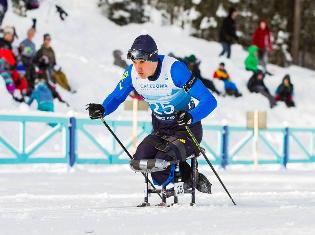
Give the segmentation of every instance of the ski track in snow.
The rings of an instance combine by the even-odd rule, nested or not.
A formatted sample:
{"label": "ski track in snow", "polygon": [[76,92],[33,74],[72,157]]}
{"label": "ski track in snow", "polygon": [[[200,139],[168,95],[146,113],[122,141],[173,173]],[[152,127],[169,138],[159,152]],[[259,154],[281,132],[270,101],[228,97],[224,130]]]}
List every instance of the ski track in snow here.
{"label": "ski track in snow", "polygon": [[[143,200],[144,183],[141,174],[135,174],[125,166],[80,166],[69,172],[61,165],[51,166],[47,165],[35,166],[0,166],[0,227],[1,234],[27,234],[31,235],[40,234],[58,234],[62,235],[89,234],[257,234],[314,234],[315,228],[313,221],[315,214],[315,177],[313,169],[307,170],[303,169],[271,170],[267,167],[250,168],[234,167],[224,170],[217,170],[238,206],[233,206],[230,200],[208,167],[202,166],[199,170],[206,174],[213,184],[213,195],[208,195],[197,193],[197,204],[193,207],[189,206],[190,196],[186,195],[180,199],[180,205],[168,208],[161,208],[152,206],[148,208],[139,208],[135,207]],[[159,203],[157,195],[151,195],[150,200],[152,205]],[[167,199],[170,204],[172,199]]]}

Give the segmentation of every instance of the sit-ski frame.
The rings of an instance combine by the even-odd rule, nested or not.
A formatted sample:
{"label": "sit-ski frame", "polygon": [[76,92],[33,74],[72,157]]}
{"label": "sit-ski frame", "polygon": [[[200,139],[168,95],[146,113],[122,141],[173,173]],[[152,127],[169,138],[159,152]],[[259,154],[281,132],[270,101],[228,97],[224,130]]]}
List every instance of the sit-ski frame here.
{"label": "sit-ski frame", "polygon": [[[176,185],[177,180],[175,177],[177,177],[175,173],[173,182],[174,187],[167,189],[166,186],[161,186],[161,189],[153,188],[150,187],[148,175],[150,173],[145,173],[145,191],[144,202],[137,207],[141,207],[150,206],[149,199],[150,194],[160,194],[162,197],[162,203],[158,205],[160,205],[165,206],[167,198],[174,196],[174,200],[172,205],[178,204],[178,196],[182,195],[185,193],[190,193],[191,195],[191,201],[190,205],[192,206],[195,205],[195,195],[198,171],[197,170],[197,155],[192,155],[186,160],[191,159],[192,177],[192,188],[187,190],[184,190],[183,185]],[[179,169],[179,162],[177,162],[175,168],[175,172],[180,170]]]}

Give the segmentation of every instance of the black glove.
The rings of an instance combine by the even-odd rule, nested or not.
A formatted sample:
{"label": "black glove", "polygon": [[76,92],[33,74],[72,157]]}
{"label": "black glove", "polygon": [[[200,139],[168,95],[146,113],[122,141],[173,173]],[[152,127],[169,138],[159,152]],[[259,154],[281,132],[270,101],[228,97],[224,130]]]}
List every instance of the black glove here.
{"label": "black glove", "polygon": [[32,28],[35,29],[36,29],[36,26],[37,20],[38,19],[34,18],[32,20],[33,24],[32,22]]}
{"label": "black glove", "polygon": [[89,105],[88,103],[86,110],[89,110],[89,115],[91,119],[98,119],[103,118],[104,115],[103,115],[105,111],[104,107],[100,104],[90,103]]}
{"label": "black glove", "polygon": [[181,111],[177,113],[176,117],[176,121],[179,126],[188,125],[190,125],[192,122],[192,118],[191,114],[185,111]]}

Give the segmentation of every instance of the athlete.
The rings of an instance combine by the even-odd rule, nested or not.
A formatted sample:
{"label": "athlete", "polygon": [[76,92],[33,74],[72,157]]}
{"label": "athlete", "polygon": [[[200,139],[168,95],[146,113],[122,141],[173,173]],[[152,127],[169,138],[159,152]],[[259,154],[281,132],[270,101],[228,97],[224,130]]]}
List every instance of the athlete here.
{"label": "athlete", "polygon": [[[152,119],[153,131],[139,145],[133,157],[134,160],[153,159],[162,159],[170,162],[175,160],[180,161],[180,171],[185,188],[190,188],[192,184],[191,175],[191,166],[184,160],[189,156],[195,153],[195,147],[186,130],[186,124],[190,128],[197,140],[201,143],[202,135],[202,129],[201,120],[206,117],[216,108],[217,104],[216,100],[209,90],[205,87],[201,81],[194,77],[185,64],[172,57],[164,55],[159,55],[157,46],[153,38],[149,35],[140,35],[134,41],[126,57],[133,62],[125,71],[122,78],[112,93],[108,95],[102,104],[88,104],[89,115],[91,119],[97,119],[106,116],[115,111],[120,104],[125,100],[130,92],[134,89],[140,94],[149,105],[152,112]],[[173,163],[164,170],[150,173],[155,184],[165,186],[173,180],[175,167]],[[197,178],[197,189],[202,192],[207,193],[211,193],[211,184],[203,174],[198,173]],[[198,101],[196,106],[194,99]]]}

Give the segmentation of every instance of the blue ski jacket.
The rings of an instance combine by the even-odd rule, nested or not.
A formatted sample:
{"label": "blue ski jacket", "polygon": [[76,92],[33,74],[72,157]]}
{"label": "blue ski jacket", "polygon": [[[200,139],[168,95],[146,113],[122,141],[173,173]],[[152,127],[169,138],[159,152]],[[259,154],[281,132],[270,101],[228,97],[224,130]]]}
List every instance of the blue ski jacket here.
{"label": "blue ski jacket", "polygon": [[[208,116],[217,106],[217,101],[210,91],[204,86],[202,82],[198,79],[194,82],[190,90],[186,92],[183,87],[189,81],[192,76],[192,74],[185,64],[169,56],[159,55],[159,60],[157,69],[154,75],[146,79],[143,79],[139,77],[133,65],[130,65],[125,71],[122,78],[112,93],[104,100],[103,105],[105,111],[104,115],[108,115],[117,109],[120,104],[125,100],[130,92],[134,89],[148,102],[154,116],[162,121],[172,119],[177,111],[188,111],[191,115],[193,120],[193,124]],[[197,100],[199,104],[195,105],[195,100]]]}

